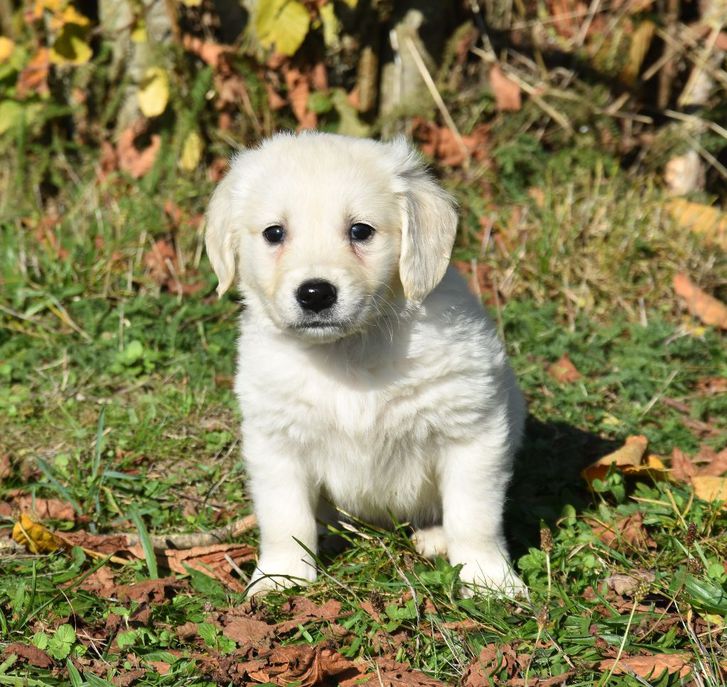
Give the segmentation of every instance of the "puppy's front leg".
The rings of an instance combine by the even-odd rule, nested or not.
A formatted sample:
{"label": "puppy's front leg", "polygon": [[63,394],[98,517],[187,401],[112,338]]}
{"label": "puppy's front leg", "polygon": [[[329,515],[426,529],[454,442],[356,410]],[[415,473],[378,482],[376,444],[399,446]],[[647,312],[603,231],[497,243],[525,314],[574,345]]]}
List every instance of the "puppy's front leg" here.
{"label": "puppy's front leg", "polygon": [[258,436],[254,437],[246,436],[245,441],[250,488],[260,531],[260,552],[258,564],[250,582],[248,594],[253,595],[275,589],[313,581],[316,577],[316,567],[312,554],[317,553],[317,531],[315,512],[318,495],[300,460],[286,453],[276,440]]}
{"label": "puppy's front leg", "polygon": [[513,597],[527,594],[526,587],[510,566],[503,529],[503,510],[506,490],[510,475],[511,459],[509,447],[500,445],[486,434],[481,440],[450,447],[444,459],[441,472],[441,484],[443,504],[443,523],[449,560],[452,565],[463,564],[459,577],[464,584],[463,594],[471,596],[473,592],[498,593]]}

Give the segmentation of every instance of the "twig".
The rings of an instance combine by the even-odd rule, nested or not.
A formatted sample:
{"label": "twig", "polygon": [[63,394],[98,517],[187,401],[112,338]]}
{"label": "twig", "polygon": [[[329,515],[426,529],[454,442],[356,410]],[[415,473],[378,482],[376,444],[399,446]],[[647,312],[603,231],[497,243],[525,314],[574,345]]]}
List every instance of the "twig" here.
{"label": "twig", "polygon": [[[169,534],[165,535],[150,535],[151,541],[155,550],[176,549],[182,549],[213,545],[240,535],[254,528],[257,524],[256,516],[253,514],[245,516],[223,526],[206,532]],[[128,546],[134,546],[140,543],[140,538],[137,534],[125,533]]]}
{"label": "twig", "polygon": [[405,37],[404,42],[407,46],[410,52],[421,77],[428,89],[444,120],[448,127],[452,132],[458,145],[465,156],[465,163],[469,160],[470,154],[453,119],[424,62],[414,41],[410,37]]}

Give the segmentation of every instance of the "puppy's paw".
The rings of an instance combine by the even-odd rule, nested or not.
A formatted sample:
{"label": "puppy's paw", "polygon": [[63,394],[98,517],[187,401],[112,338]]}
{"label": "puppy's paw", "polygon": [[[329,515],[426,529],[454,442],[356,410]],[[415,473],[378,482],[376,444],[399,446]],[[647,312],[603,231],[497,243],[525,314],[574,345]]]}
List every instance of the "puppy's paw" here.
{"label": "puppy's paw", "polygon": [[463,566],[460,572],[460,579],[462,583],[461,593],[464,598],[470,598],[476,595],[495,596],[502,596],[510,598],[522,598],[526,600],[529,596],[528,589],[504,558],[500,556],[479,556],[462,562]]}
{"label": "puppy's paw", "polygon": [[316,580],[317,572],[314,562],[306,559],[295,559],[267,558],[263,557],[259,561],[247,587],[247,597],[263,595],[271,591],[283,589],[299,585],[304,585]]}
{"label": "puppy's paw", "polygon": [[434,526],[436,527],[425,528],[416,530],[412,536],[412,542],[417,552],[422,556],[428,558],[433,558],[439,555],[446,555],[447,551],[447,542],[443,526]]}

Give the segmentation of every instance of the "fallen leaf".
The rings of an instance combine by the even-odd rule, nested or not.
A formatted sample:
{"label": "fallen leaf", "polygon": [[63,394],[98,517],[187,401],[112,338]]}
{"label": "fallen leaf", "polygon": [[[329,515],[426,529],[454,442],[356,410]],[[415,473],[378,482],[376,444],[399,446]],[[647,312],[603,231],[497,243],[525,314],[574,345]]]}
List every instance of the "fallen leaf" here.
{"label": "fallen leaf", "polygon": [[559,383],[563,384],[572,383],[579,380],[582,376],[565,352],[559,360],[552,364],[548,368],[548,374]]}
{"label": "fallen leaf", "polygon": [[600,672],[611,672],[616,675],[627,674],[635,674],[643,678],[658,679],[665,671],[670,674],[677,674],[683,678],[692,672],[690,661],[691,657],[687,654],[677,653],[673,654],[657,654],[638,656],[623,656],[618,659],[605,659],[599,663]]}
{"label": "fallen leaf", "polygon": [[632,570],[629,574],[617,573],[610,576],[605,580],[608,587],[621,596],[633,596],[635,592],[649,583],[655,581],[655,575],[652,571],[638,570]]}
{"label": "fallen leaf", "polygon": [[119,601],[135,601],[139,603],[160,604],[164,602],[167,597],[177,592],[188,588],[186,581],[171,577],[152,579],[144,580],[125,585],[117,586],[116,595]]}
{"label": "fallen leaf", "polygon": [[184,142],[180,158],[178,163],[180,168],[185,171],[193,171],[199,164],[203,150],[203,142],[201,136],[195,131],[191,131]]}
{"label": "fallen leaf", "polygon": [[52,46],[49,55],[51,62],[61,65],[79,65],[87,63],[93,55],[89,42],[90,32],[87,18],[85,23],[68,22],[64,24]]}
{"label": "fallen leaf", "polygon": [[503,73],[502,69],[497,65],[493,65],[489,73],[490,84],[495,98],[497,111],[518,111],[522,108],[521,90],[519,85]]}
{"label": "fallen leaf", "polygon": [[727,447],[718,453],[709,446],[703,446],[693,460],[697,465],[697,475],[704,476],[721,476],[727,473]]}
{"label": "fallen leaf", "polygon": [[631,34],[628,55],[625,65],[619,75],[622,81],[629,85],[633,85],[637,78],[644,60],[647,54],[656,30],[656,25],[653,21],[647,20],[642,20]]}
{"label": "fallen leaf", "polygon": [[685,300],[688,310],[705,324],[727,330],[727,305],[703,291],[692,282],[687,275],[681,273],[676,275],[673,280],[674,289],[678,296]]}
{"label": "fallen leaf", "polygon": [[[115,576],[109,566],[105,565],[96,570],[88,576],[86,576],[79,586],[79,588],[89,592],[101,598],[110,598],[114,596],[116,592],[117,586],[115,582]],[[71,580],[69,584],[75,584],[75,580]]]}
{"label": "fallen leaf", "polygon": [[290,611],[294,616],[289,619],[281,622],[276,625],[276,631],[280,633],[284,633],[296,628],[300,625],[310,622],[331,622],[341,617],[341,603],[335,599],[331,599],[320,605],[305,597],[294,597],[290,602]]}
{"label": "fallen leaf", "polygon": [[234,641],[242,648],[252,648],[259,650],[262,648],[269,648],[270,644],[270,639],[275,635],[276,627],[259,620],[253,618],[239,617],[234,617],[224,624],[222,631],[224,636]]}
{"label": "fallen leaf", "polygon": [[449,127],[441,127],[420,117],[414,117],[413,122],[413,135],[420,142],[420,146],[423,152],[430,157],[440,160],[442,164],[454,167],[462,165],[467,159],[471,158],[479,162],[485,161],[489,155],[487,145],[490,128],[486,125],[477,125],[469,135],[458,136]]}
{"label": "fallen leaf", "polygon": [[697,474],[697,468],[683,451],[674,447],[671,458],[671,473],[674,478],[684,481],[689,481],[691,477]]}
{"label": "fallen leaf", "polygon": [[589,485],[596,479],[604,479],[612,465],[625,475],[634,477],[643,476],[649,476],[655,479],[668,479],[668,474],[665,465],[658,456],[652,455],[645,457],[648,442],[645,436],[638,435],[627,437],[624,445],[614,452],[603,457],[580,472]]}
{"label": "fallen leaf", "polygon": [[301,687],[309,687],[324,683],[344,685],[347,680],[358,678],[362,671],[358,665],[329,648],[320,646],[292,645],[275,647],[265,658],[266,662],[262,667],[257,661],[248,672],[250,678],[258,682],[270,682],[281,686],[294,682]]}
{"label": "fallen leaf", "polygon": [[146,142],[146,125],[143,120],[139,120],[120,133],[116,148],[119,168],[136,179],[143,177],[151,170],[161,147],[161,137],[157,134],[151,134]]}
{"label": "fallen leaf", "polygon": [[57,499],[45,499],[27,495],[16,498],[15,502],[19,510],[28,514],[36,521],[50,519],[75,521],[76,513],[71,504]]}
{"label": "fallen leaf", "polygon": [[667,210],[675,222],[685,229],[701,235],[707,240],[727,249],[727,215],[717,208],[679,198],[669,200],[666,206]]}
{"label": "fallen leaf", "polygon": [[656,544],[643,525],[643,515],[639,512],[617,520],[613,525],[600,522],[591,521],[593,531],[603,543],[612,548],[618,549],[622,543],[634,548],[655,548]]}
{"label": "fallen leaf", "polygon": [[26,514],[21,514],[19,519],[15,524],[12,531],[12,538],[18,543],[24,545],[32,553],[38,554],[51,553],[68,546],[52,532],[39,523],[35,522]]}
{"label": "fallen leaf", "polygon": [[389,656],[379,656],[374,659],[375,665],[375,670],[362,677],[348,679],[339,683],[341,687],[354,687],[360,685],[391,687],[439,687],[446,684],[438,679],[431,677],[420,671],[412,668],[407,664],[399,662]]}
{"label": "fallen leaf", "polygon": [[298,0],[269,0],[268,2],[256,3],[253,20],[256,35],[261,45],[266,48],[273,48],[282,55],[292,56],[298,49],[307,35],[310,24],[310,15],[305,6]]}
{"label": "fallen leaf", "polygon": [[170,570],[182,574],[188,574],[188,568],[199,571],[218,580],[234,591],[243,592],[246,586],[241,583],[238,577],[233,576],[233,569],[227,558],[231,559],[238,565],[245,562],[254,560],[256,556],[256,548],[243,544],[215,544],[215,545],[195,547],[181,550],[169,549],[164,551],[166,562]]}
{"label": "fallen leaf", "polygon": [[161,67],[156,66],[147,69],[140,84],[137,94],[137,98],[140,110],[146,117],[155,117],[161,115],[166,108],[169,98],[169,80],[166,70]]}
{"label": "fallen leaf", "polygon": [[721,502],[721,509],[727,509],[727,477],[720,477],[708,475],[699,475],[691,478],[692,486],[693,484],[695,494],[701,499],[708,502],[717,501]]}
{"label": "fallen leaf", "polygon": [[15,655],[31,665],[42,668],[50,668],[53,664],[53,660],[43,651],[34,646],[17,643],[11,643],[4,648],[3,655],[6,656]]}
{"label": "fallen leaf", "polygon": [[182,271],[180,267],[177,253],[172,242],[166,239],[160,238],[153,245],[151,249],[144,254],[143,261],[147,273],[153,281],[170,292],[182,295],[187,295],[195,293],[205,286],[201,280],[193,281],[181,281]]}
{"label": "fallen leaf", "polygon": [[308,109],[308,100],[310,92],[310,88],[308,76],[298,69],[287,65],[284,69],[284,75],[286,84],[288,91],[288,100],[292,110],[299,124],[299,129],[308,129],[315,128],[317,124],[317,118],[316,114]]}
{"label": "fallen leaf", "polygon": [[16,94],[19,99],[24,99],[30,94],[36,94],[42,97],[49,95],[48,77],[50,66],[50,56],[48,48],[40,48],[20,73],[17,80],[16,87]]}
{"label": "fallen leaf", "polygon": [[15,47],[15,42],[9,38],[5,36],[0,36],[0,63],[3,63],[9,60],[14,51]]}
{"label": "fallen leaf", "polygon": [[205,41],[197,37],[186,34],[182,37],[182,45],[184,49],[196,55],[206,63],[216,69],[220,64],[222,56],[231,54],[232,51],[230,47],[211,42]]}

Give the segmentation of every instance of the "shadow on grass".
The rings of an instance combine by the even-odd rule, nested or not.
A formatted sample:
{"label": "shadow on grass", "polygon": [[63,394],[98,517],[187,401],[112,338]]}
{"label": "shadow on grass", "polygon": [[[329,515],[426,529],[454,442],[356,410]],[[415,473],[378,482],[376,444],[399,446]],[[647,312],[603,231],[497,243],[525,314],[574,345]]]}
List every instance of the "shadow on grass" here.
{"label": "shadow on grass", "polygon": [[618,443],[563,422],[543,422],[531,416],[527,420],[524,444],[515,462],[513,479],[508,490],[508,499],[506,507],[505,524],[513,560],[526,553],[529,547],[539,547],[541,522],[551,526],[558,520],[565,505],[571,505],[579,512],[591,505],[592,500],[580,473],[582,469],[618,447]]}

